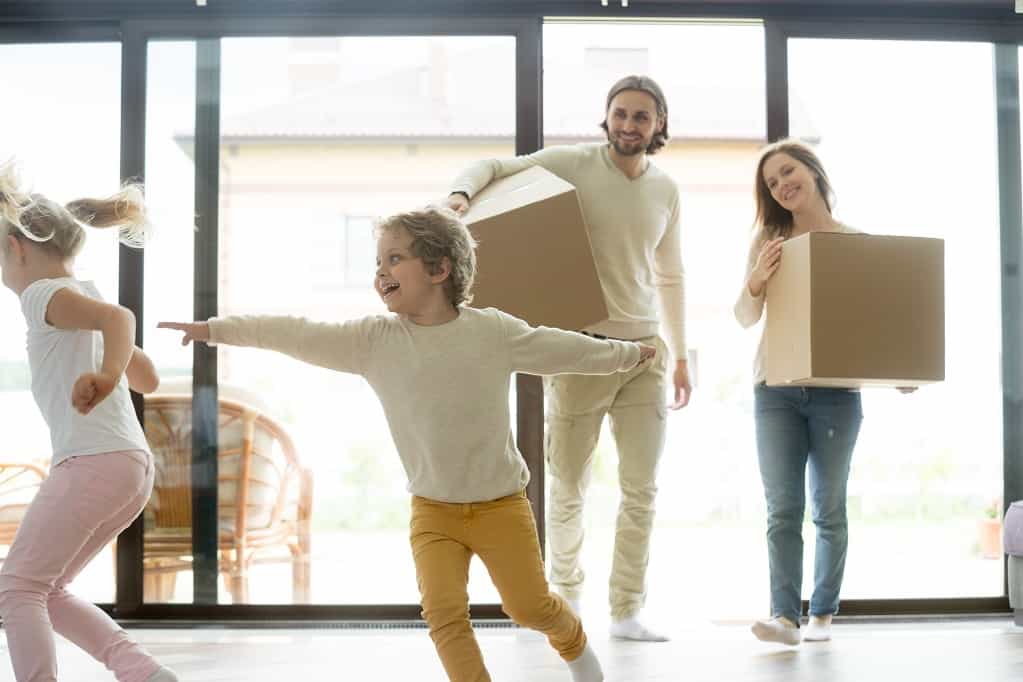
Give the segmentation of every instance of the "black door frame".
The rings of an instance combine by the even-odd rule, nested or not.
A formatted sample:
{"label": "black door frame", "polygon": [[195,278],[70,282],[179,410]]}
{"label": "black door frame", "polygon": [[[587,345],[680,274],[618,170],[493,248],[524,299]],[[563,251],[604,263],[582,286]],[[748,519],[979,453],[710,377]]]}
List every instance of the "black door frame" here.
{"label": "black door frame", "polygon": [[[51,14],[56,2],[37,2],[15,17],[0,11],[0,43],[121,42],[122,51],[121,177],[144,179],[145,151],[146,54],[150,40],[194,40],[204,44],[196,71],[206,99],[197,108],[196,147],[220,148],[214,105],[219,106],[219,57],[213,47],[222,37],[317,36],[506,35],[516,38],[516,153],[527,153],[542,147],[542,28],[545,15],[609,20],[641,16],[652,20],[731,17],[764,21],[767,125],[769,140],[788,134],[787,47],[788,38],[824,38],[967,41],[994,43],[998,109],[1000,204],[1002,252],[1004,483],[1006,501],[1023,498],[1023,312],[1023,284],[1020,279],[1021,239],[1018,46],[1023,44],[1023,21],[984,7],[972,15],[953,9],[927,10],[904,7],[876,16],[838,15],[827,2],[796,17],[791,9],[768,4],[725,7],[689,3],[649,5],[636,12],[600,9],[597,3],[558,2],[484,8],[466,13],[452,6],[436,16],[410,9],[397,16],[362,8],[360,15],[326,9],[314,16],[271,16],[273,2],[249,3],[253,10],[202,16],[194,11],[148,15],[137,7],[112,19],[100,12],[65,21]],[[222,605],[215,603],[215,573],[209,567],[197,572],[197,591],[207,604],[145,604],[142,600],[142,526],[140,520],[119,537],[116,604],[104,606],[118,617],[131,620],[330,621],[418,620],[418,605]],[[518,442],[533,475],[529,490],[542,538],[544,534],[544,503],[542,390],[536,377],[517,377]],[[1009,612],[1006,596],[995,598],[844,600],[843,615],[925,615]],[[144,253],[122,247],[120,254],[119,299],[139,317],[137,343],[142,344]],[[196,160],[197,210],[212,221],[199,229],[204,240],[210,239],[219,185],[215,152]],[[196,403],[197,414],[212,415],[215,404],[215,355],[196,352],[194,371],[199,389],[206,388],[206,399]],[[215,311],[216,260],[196,264],[196,314]],[[197,548],[208,557],[216,541],[214,492],[212,502],[201,494],[195,529]],[[215,429],[200,430],[197,452],[215,452]],[[498,605],[473,605],[474,617],[504,618]],[[195,481],[197,488],[215,492],[208,465]],[[32,7],[41,12],[33,21]]]}

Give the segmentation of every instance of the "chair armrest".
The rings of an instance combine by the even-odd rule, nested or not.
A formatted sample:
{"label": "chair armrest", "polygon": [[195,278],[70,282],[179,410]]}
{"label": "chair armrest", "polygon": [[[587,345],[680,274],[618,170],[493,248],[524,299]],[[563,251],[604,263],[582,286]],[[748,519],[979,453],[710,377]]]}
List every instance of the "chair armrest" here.
{"label": "chair armrest", "polygon": [[314,484],[313,474],[310,468],[301,468],[299,471],[299,495],[297,515],[297,520],[301,523],[306,523],[311,522]]}
{"label": "chair armrest", "polygon": [[41,467],[35,464],[28,462],[0,462],[0,477],[7,475],[8,470],[13,470],[11,476],[15,477],[21,473],[25,473],[34,474],[41,481],[47,477],[47,472]]}

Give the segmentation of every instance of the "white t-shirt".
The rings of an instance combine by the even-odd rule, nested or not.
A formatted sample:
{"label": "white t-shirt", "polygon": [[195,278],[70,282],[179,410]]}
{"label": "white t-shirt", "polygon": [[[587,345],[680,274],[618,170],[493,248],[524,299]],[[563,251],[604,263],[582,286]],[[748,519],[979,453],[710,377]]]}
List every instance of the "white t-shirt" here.
{"label": "white t-shirt", "polygon": [[53,466],[72,456],[99,454],[127,450],[150,450],[130,399],[127,378],[123,376],[115,390],[87,415],[80,414],[71,404],[71,391],[75,382],[83,373],[100,371],[103,360],[103,342],[101,332],[93,330],[67,330],[55,328],[46,322],[46,310],[54,294],[64,287],[98,300],[103,298],[93,283],[79,281],[71,278],[37,280],[22,292],[20,299],[23,313],[27,322],[27,344],[33,396],[50,430]]}

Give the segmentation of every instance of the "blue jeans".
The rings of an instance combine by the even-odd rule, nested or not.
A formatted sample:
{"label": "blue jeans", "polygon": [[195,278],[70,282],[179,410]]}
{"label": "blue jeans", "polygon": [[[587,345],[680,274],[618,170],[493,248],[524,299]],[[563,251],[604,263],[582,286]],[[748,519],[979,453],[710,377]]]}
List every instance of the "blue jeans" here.
{"label": "blue jeans", "polygon": [[759,383],[754,389],[756,434],[759,464],[766,497],[768,518],[767,538],[770,569],[771,616],[783,616],[798,624],[800,618],[803,559],[802,525],[805,507],[805,472],[809,463],[809,479],[816,536],[814,587],[809,606],[810,615],[837,614],[847,551],[848,533],[846,494],[851,457],[862,420],[860,392],[842,389],[785,387],[770,387]]}

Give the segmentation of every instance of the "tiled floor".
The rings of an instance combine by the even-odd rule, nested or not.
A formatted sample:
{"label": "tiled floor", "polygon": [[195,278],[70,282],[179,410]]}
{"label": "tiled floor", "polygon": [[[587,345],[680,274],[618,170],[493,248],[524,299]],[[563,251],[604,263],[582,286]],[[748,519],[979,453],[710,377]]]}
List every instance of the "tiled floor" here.
{"label": "tiled floor", "polygon": [[[706,681],[781,682],[1005,682],[1023,679],[1023,630],[1002,619],[992,620],[888,624],[852,623],[837,625],[834,641],[791,648],[755,642],[744,625],[685,626],[672,630],[673,641],[663,644],[643,644],[612,641],[601,631],[591,631],[591,640],[602,661],[608,682],[702,682]],[[358,630],[348,629],[206,629],[134,629],[130,631],[163,661],[177,670],[183,682],[209,682],[233,680],[287,682],[325,681],[338,682],[445,682],[426,631],[419,629]],[[510,629],[482,628],[478,634],[495,682],[570,682],[563,663],[537,634]],[[68,643],[60,641],[61,682],[95,682],[114,678]],[[14,680],[9,665],[0,669],[0,682]]]}

